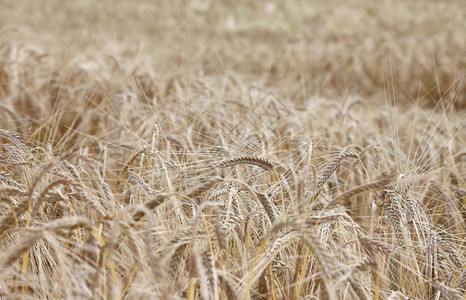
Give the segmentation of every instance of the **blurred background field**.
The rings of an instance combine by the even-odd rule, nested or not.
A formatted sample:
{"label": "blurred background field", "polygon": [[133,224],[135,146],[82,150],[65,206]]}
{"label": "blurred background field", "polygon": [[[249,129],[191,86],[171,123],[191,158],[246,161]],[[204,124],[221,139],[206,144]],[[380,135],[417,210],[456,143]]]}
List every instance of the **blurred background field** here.
{"label": "blurred background field", "polygon": [[227,73],[233,73],[248,81],[255,81],[284,94],[294,93],[299,98],[311,95],[336,96],[355,94],[383,99],[388,88],[394,90],[400,102],[418,100],[431,103],[456,93],[458,106],[465,107],[465,88],[462,82],[466,66],[465,11],[460,0],[440,1],[180,1],[42,1],[15,1],[3,0],[0,21],[2,46],[38,45],[46,53],[56,53],[58,57],[71,58],[98,55],[119,55],[118,60],[131,64],[134,70],[150,63],[160,82],[173,75],[183,78],[203,76],[218,77]]}

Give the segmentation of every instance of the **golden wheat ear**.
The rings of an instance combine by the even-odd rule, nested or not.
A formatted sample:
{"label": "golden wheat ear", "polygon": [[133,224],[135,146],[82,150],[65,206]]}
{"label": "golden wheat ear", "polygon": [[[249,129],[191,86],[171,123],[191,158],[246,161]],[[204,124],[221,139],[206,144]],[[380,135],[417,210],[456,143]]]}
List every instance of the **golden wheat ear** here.
{"label": "golden wheat ear", "polygon": [[262,168],[266,170],[272,170],[274,169],[274,165],[268,160],[260,157],[252,156],[242,156],[240,157],[232,158],[224,160],[216,164],[218,165],[215,166],[221,167],[223,168],[240,164],[244,164],[257,166]]}

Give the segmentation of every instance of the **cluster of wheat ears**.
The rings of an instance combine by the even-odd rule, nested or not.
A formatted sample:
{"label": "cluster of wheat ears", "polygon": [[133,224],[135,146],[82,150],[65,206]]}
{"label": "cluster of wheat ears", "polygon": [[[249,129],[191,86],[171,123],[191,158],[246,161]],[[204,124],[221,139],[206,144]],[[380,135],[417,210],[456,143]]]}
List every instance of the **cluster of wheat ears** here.
{"label": "cluster of wheat ears", "polygon": [[374,106],[360,98],[328,99],[309,96],[298,99],[286,99],[257,84],[251,85],[232,74],[193,78],[156,78],[150,67],[134,71],[110,57],[95,60],[99,73],[78,61],[69,61],[67,65],[55,65],[53,58],[37,49],[5,45],[1,47],[0,88],[0,299],[177,299],[461,299],[466,290],[466,166],[464,110],[455,108],[455,102],[464,95],[453,92],[432,107],[416,104],[396,104],[394,95],[387,93],[388,104]]}

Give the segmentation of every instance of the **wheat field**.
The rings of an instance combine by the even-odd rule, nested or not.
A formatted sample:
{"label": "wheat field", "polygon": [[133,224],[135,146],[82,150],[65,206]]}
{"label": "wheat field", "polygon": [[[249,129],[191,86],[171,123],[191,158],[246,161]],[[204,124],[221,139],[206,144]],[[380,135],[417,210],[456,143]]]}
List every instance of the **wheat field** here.
{"label": "wheat field", "polygon": [[464,82],[466,67],[466,8],[460,0],[328,1],[242,1],[120,1],[0,0],[0,299],[455,299],[466,299],[466,86]]}

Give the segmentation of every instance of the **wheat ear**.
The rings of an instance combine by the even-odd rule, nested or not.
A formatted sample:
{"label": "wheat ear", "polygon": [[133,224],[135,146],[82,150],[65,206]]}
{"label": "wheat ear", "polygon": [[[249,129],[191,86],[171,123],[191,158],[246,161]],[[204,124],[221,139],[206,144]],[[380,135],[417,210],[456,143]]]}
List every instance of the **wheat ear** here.
{"label": "wheat ear", "polygon": [[319,178],[317,181],[313,198],[314,200],[319,195],[324,185],[330,177],[340,166],[343,160],[350,157],[359,159],[359,155],[356,153],[347,149],[346,149],[336,157],[332,160],[324,172]]}
{"label": "wheat ear", "polygon": [[227,167],[235,165],[242,164],[254,165],[262,168],[266,170],[273,170],[274,168],[273,164],[269,161],[263,158],[252,156],[243,156],[234,158],[227,159],[222,161],[217,164],[218,167]]}
{"label": "wheat ear", "polygon": [[373,182],[361,185],[358,186],[346,191],[340,195],[333,199],[325,206],[323,210],[325,210],[339,202],[350,198],[361,193],[385,188],[391,183],[391,178],[383,178],[383,179]]}

